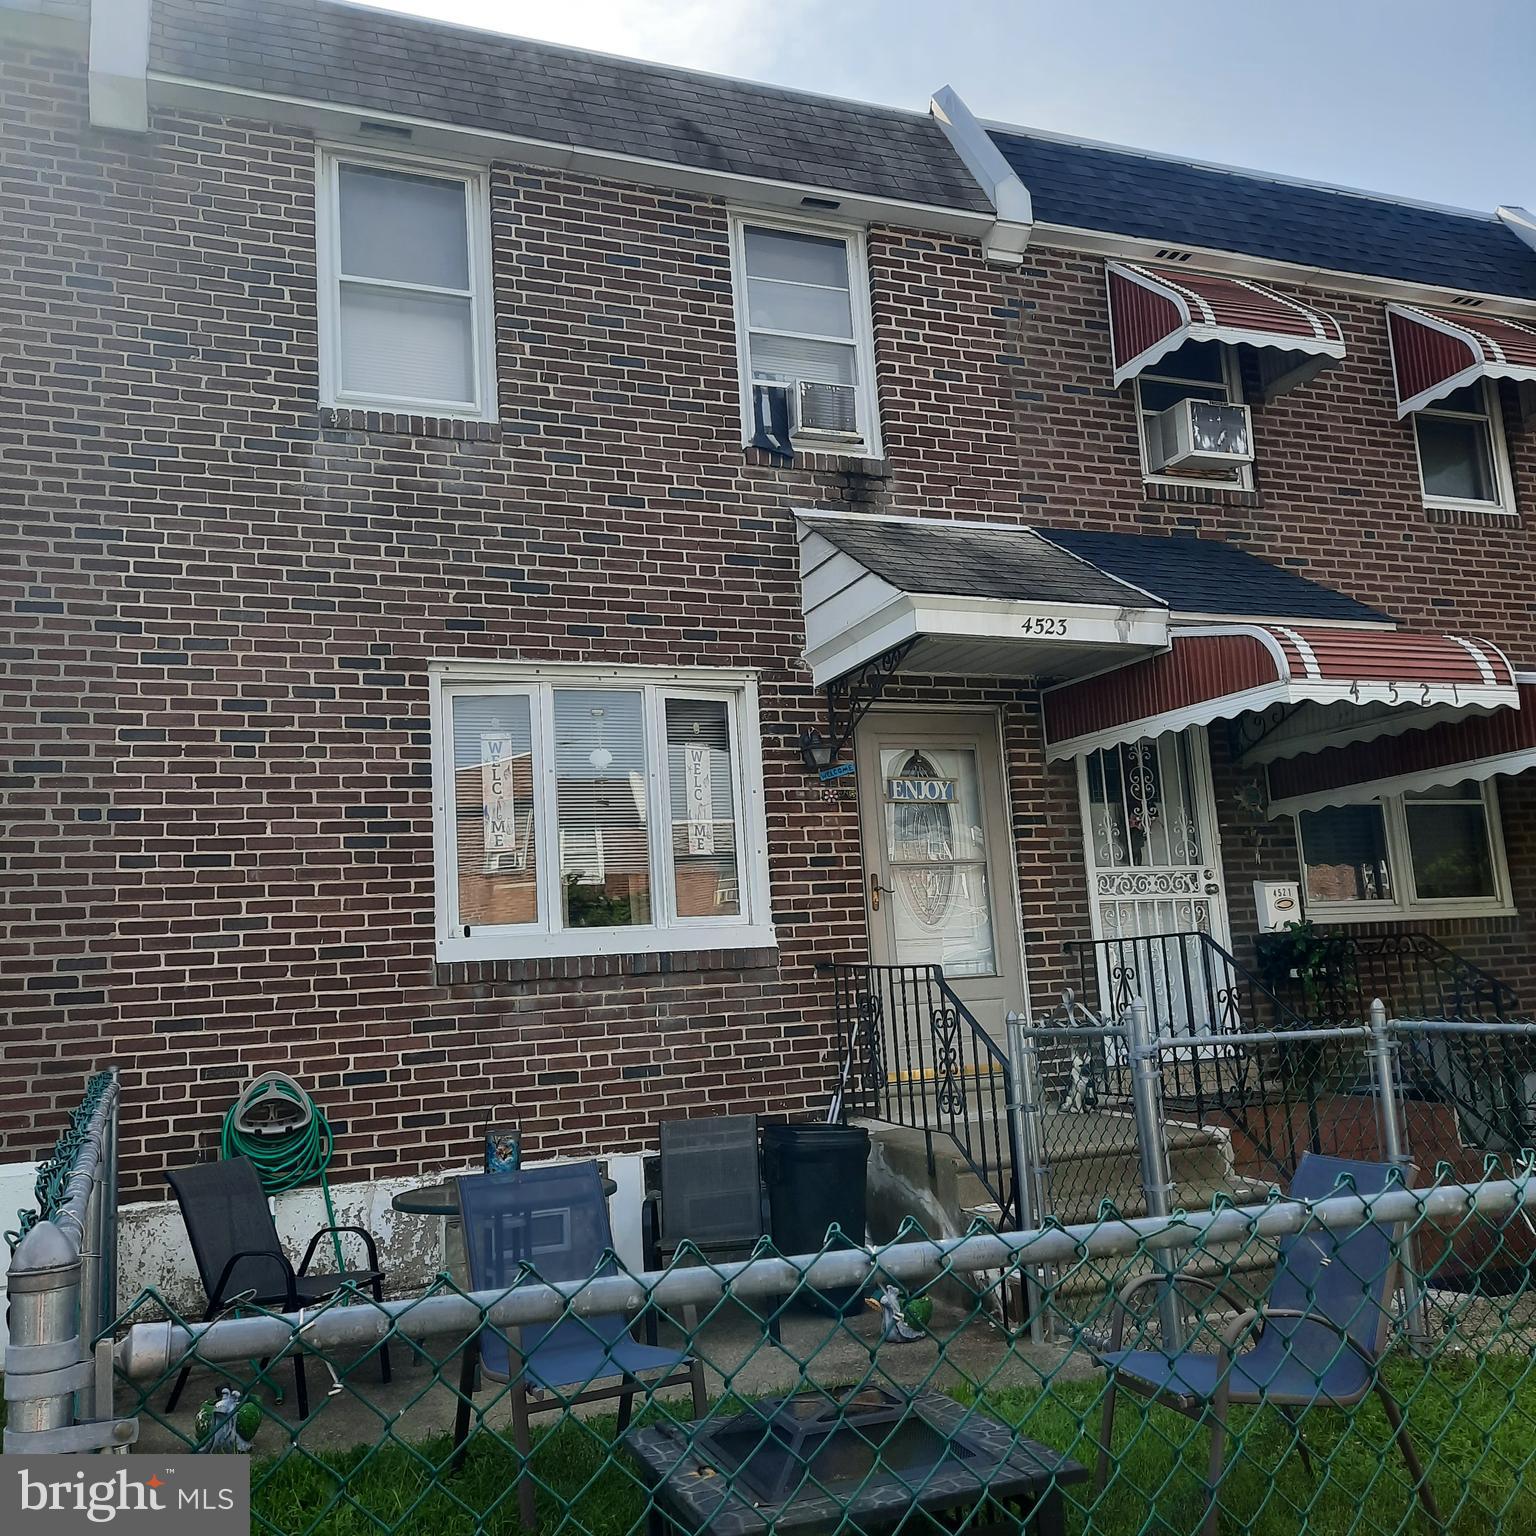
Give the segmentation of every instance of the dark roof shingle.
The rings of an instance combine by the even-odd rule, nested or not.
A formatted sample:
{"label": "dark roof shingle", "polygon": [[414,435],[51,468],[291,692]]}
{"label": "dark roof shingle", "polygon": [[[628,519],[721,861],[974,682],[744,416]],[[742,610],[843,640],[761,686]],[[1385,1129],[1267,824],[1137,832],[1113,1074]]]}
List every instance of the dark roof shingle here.
{"label": "dark roof shingle", "polygon": [[1043,537],[1095,566],[1156,594],[1176,613],[1259,619],[1334,620],[1349,623],[1390,623],[1392,618],[1344,594],[1272,564],[1223,541],[1185,537],[1040,528]]}
{"label": "dark roof shingle", "polygon": [[1030,192],[1038,222],[1255,256],[1355,274],[1419,282],[1451,288],[1536,300],[1536,254],[1495,217],[1440,209],[1266,177],[1020,131],[996,129],[990,135]]}
{"label": "dark roof shingle", "polygon": [[838,549],[903,592],[1145,608],[1158,606],[1156,600],[1039,536],[1034,530],[1019,528],[980,528],[935,520],[894,521],[872,518],[813,519],[808,525]]}
{"label": "dark roof shingle", "polygon": [[725,173],[979,213],[991,212],[989,202],[931,116],[820,97],[601,55],[323,0],[156,0],[152,8],[151,69],[204,82],[407,116]]}

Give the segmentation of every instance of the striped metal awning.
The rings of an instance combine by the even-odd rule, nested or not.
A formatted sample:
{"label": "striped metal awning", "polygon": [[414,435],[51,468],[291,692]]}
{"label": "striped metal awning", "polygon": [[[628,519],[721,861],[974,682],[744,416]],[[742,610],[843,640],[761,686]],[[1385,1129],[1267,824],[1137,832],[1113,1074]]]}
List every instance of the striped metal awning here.
{"label": "striped metal awning", "polygon": [[1255,283],[1232,277],[1112,261],[1107,264],[1115,385],[1120,386],[1190,341],[1209,341],[1264,349],[1265,363],[1260,370],[1266,398],[1282,393],[1346,354],[1343,336],[1336,320]]}
{"label": "striped metal awning", "polygon": [[1536,326],[1510,319],[1473,313],[1433,311],[1400,304],[1388,304],[1387,313],[1399,417],[1421,409],[1482,378],[1507,378],[1519,381],[1536,381]]}
{"label": "striped metal awning", "polygon": [[[1216,720],[1278,709],[1323,711],[1327,746],[1427,725],[1467,710],[1518,709],[1520,701],[1514,671],[1500,649],[1483,639],[1389,629],[1267,623],[1176,627],[1168,651],[1102,674],[1048,690],[1043,698],[1048,756],[1056,759]],[[1314,730],[1272,742],[1266,758],[1313,751],[1325,743]]]}
{"label": "striped metal awning", "polygon": [[1404,737],[1364,741],[1273,763],[1269,766],[1269,815],[1277,816],[1369,801],[1386,794],[1417,791],[1536,768],[1536,678],[1522,677],[1519,683],[1520,707],[1443,721]]}

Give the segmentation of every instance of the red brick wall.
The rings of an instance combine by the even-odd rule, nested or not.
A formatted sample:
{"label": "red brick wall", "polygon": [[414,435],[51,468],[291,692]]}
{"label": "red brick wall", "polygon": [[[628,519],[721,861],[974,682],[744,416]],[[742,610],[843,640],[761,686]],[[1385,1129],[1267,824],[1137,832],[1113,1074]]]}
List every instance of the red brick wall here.
{"label": "red brick wall", "polygon": [[[485,1119],[518,1117],[537,1151],[635,1146],[660,1116],[702,1106],[802,1113],[823,1106],[830,1076],[829,1017],[814,963],[864,944],[856,810],[803,773],[793,743],[817,713],[801,651],[792,507],[816,506],[1223,534],[1415,621],[1490,633],[1531,665],[1525,529],[1432,526],[1418,505],[1410,432],[1393,418],[1380,306],[1329,295],[1352,348],[1348,364],[1254,417],[1261,456],[1257,496],[1177,502],[1143,492],[1128,391],[1111,391],[1100,264],[1039,250],[1016,275],[985,268],[969,243],[878,228],[869,246],[886,463],[776,468],[741,452],[725,207],[706,199],[500,165],[492,174],[501,420],[492,427],[326,415],[317,406],[312,142],[297,130],[160,113],[147,139],[88,129],[80,60],[8,47],[0,71],[0,144],[11,165],[0,254],[1,494],[9,627],[0,700],[11,745],[4,872],[3,1155],[23,1158],[48,1144],[91,1063],[125,1065],[125,1169],[134,1188],[208,1143],[241,1078],[280,1064],[311,1085],[341,1128],[342,1173],[397,1172],[471,1155]],[[551,659],[748,666],[761,671],[776,952],[439,968],[433,963],[426,667],[434,659]],[[1061,944],[1087,926],[1074,780],[1040,753],[1037,694],[1023,682],[904,679],[896,697],[972,699],[1003,708],[1025,923],[1040,1002],[1054,995]],[[1266,828],[1260,850],[1226,839],[1237,927],[1250,868],[1293,859],[1282,833]],[[1465,943],[1510,969],[1530,968],[1523,925],[1475,924]],[[1505,793],[1512,858],[1536,872],[1531,792]],[[1523,496],[1536,489],[1530,434],[1516,444]]]}

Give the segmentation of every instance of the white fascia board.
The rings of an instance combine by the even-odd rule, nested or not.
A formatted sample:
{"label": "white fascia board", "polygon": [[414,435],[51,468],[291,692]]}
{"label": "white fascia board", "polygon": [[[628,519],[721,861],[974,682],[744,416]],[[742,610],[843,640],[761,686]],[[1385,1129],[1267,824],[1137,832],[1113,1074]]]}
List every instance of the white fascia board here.
{"label": "white fascia board", "polygon": [[1046,248],[1138,262],[1157,262],[1159,253],[1174,249],[1198,257],[1200,269],[1266,283],[1283,283],[1303,290],[1332,291],[1413,304],[1447,304],[1461,297],[1476,297],[1498,306],[1499,312],[1536,319],[1536,302],[1496,292],[1448,288],[1398,279],[1344,272],[1313,265],[1259,257],[1183,243],[1088,230],[1038,221],[1034,227],[1033,244]]}
{"label": "white fascia board", "polygon": [[934,93],[929,109],[956,153],[992,203],[998,219],[982,240],[984,258],[993,264],[1011,266],[1021,265],[1034,223],[1032,199],[1028,189],[957,92],[948,85]]}
{"label": "white fascia board", "polygon": [[89,121],[94,128],[144,133],[148,131],[148,71],[150,28],[150,0],[93,0],[90,10],[88,81]]}
{"label": "white fascia board", "polygon": [[[816,687],[822,687],[907,640],[920,638],[986,640],[1016,643],[1021,651],[1039,654],[1042,645],[1057,650],[1096,646],[1156,650],[1167,645],[1167,623],[1165,610],[1121,608],[1098,605],[1017,601],[969,596],[901,593],[870,616],[805,654]],[[1024,623],[1062,625],[1061,630],[1048,634],[1025,632]]]}
{"label": "white fascia board", "polygon": [[[428,153],[475,163],[509,162],[639,185],[665,187],[733,201],[744,206],[791,210],[805,215],[804,198],[837,199],[836,218],[854,223],[895,225],[983,239],[996,221],[988,214],[888,198],[852,194],[835,187],[756,178],[639,156],[551,143],[511,133],[451,124],[394,112],[324,102],[150,72],[150,99],[154,105],[222,115],[259,118],[307,127],[331,141],[369,146],[378,152]],[[360,125],[366,121],[410,130],[409,136],[369,134]],[[822,218],[835,211],[820,208]]]}

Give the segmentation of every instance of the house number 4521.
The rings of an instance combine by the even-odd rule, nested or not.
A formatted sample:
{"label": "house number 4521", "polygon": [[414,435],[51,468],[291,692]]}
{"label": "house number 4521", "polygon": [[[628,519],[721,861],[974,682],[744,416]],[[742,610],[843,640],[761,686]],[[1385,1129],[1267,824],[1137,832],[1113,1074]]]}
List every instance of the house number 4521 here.
{"label": "house number 4521", "polygon": [[1021,621],[1022,634],[1043,637],[1065,637],[1068,633],[1068,622],[1064,618],[1033,615],[1024,617]]}

